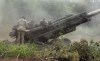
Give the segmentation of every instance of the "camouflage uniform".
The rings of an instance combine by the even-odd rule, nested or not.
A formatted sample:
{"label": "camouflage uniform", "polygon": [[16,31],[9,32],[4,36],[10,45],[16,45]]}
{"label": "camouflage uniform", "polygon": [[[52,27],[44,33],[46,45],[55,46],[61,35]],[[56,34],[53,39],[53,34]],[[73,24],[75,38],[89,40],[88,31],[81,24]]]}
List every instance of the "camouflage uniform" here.
{"label": "camouflage uniform", "polygon": [[28,24],[28,28],[29,30],[34,28],[35,27],[34,22],[32,19]]}
{"label": "camouflage uniform", "polygon": [[40,26],[45,27],[47,26],[47,23],[44,18],[40,23]]}
{"label": "camouflage uniform", "polygon": [[22,19],[19,19],[17,26],[17,36],[16,41],[21,44],[25,43],[24,42],[24,37],[26,30],[27,24],[27,20],[24,19],[24,18],[20,18]]}

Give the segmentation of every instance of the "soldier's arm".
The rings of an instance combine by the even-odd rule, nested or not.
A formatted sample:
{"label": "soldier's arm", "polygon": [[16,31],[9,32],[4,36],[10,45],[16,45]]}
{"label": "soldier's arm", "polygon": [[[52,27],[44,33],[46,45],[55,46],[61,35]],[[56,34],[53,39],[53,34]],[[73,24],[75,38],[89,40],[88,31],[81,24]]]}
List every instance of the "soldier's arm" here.
{"label": "soldier's arm", "polygon": [[27,30],[29,25],[27,24],[30,23],[26,20],[25,21],[24,19],[26,28]]}

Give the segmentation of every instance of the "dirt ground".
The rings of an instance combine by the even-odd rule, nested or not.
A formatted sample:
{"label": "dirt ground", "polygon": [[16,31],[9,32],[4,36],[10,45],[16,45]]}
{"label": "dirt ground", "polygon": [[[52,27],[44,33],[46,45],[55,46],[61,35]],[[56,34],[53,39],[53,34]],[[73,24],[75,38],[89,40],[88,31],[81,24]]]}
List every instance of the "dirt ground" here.
{"label": "dirt ground", "polygon": [[0,61],[57,61],[59,60],[51,59],[45,59],[33,58],[19,58],[21,59],[14,58],[10,59],[12,58],[4,58],[2,59],[1,57]]}

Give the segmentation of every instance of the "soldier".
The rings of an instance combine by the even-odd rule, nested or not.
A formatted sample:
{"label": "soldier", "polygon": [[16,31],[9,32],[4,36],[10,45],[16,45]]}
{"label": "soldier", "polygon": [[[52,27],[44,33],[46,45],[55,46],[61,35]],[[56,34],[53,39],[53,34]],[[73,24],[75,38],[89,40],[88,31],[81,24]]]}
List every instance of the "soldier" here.
{"label": "soldier", "polygon": [[34,22],[32,19],[28,24],[28,29],[33,29],[35,27]]}
{"label": "soldier", "polygon": [[48,25],[52,25],[52,22],[50,21],[48,21]]}
{"label": "soldier", "polygon": [[27,21],[24,16],[23,18],[22,16],[22,18],[18,20],[17,27],[17,36],[16,41],[21,44],[25,43],[24,42],[24,36],[26,31],[27,25]]}
{"label": "soldier", "polygon": [[47,21],[46,23],[45,18],[42,18],[44,19],[40,22],[40,26],[45,27],[47,26]]}

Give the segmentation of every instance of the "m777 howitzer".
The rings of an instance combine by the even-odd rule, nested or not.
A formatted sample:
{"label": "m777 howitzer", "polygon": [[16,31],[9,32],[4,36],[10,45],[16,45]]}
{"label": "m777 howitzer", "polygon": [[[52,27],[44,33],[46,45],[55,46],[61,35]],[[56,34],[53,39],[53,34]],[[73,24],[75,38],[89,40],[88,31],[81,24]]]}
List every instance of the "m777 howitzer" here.
{"label": "m777 howitzer", "polygon": [[43,43],[47,42],[48,39],[54,39],[60,36],[61,35],[63,35],[71,32],[76,30],[76,26],[80,25],[81,24],[85,23],[91,20],[90,18],[98,14],[100,14],[100,9],[87,13],[85,12],[74,15],[69,15],[67,18],[67,16],[58,20],[51,23],[51,24],[44,27],[40,26],[29,30],[31,31],[27,32],[26,31],[25,39],[28,40],[34,41],[35,40],[41,42],[45,42]]}

